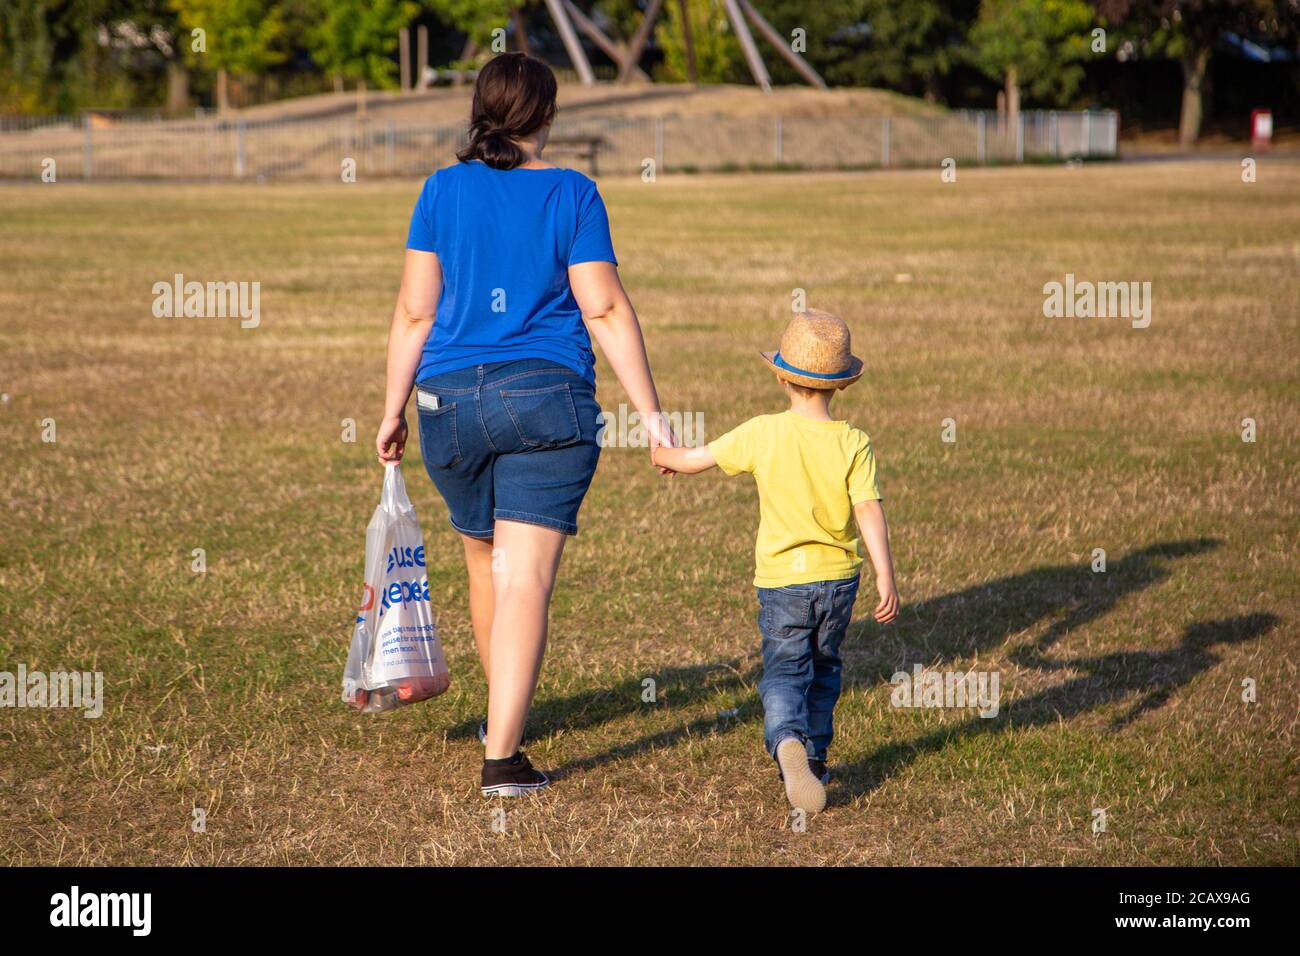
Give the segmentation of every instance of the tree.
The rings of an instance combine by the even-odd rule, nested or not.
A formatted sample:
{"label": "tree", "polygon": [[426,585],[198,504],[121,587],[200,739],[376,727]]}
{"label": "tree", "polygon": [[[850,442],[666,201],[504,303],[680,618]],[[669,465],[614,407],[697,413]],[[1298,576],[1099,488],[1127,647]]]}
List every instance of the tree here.
{"label": "tree", "polygon": [[[738,41],[732,31],[722,0],[688,0],[686,5],[696,61],[698,82],[705,83],[735,82],[738,78],[743,61]],[[655,37],[664,57],[661,69],[664,80],[685,81],[689,79],[681,3],[665,2],[665,9],[655,27]]]}
{"label": "tree", "polygon": [[178,39],[182,48],[189,50],[195,61],[216,70],[218,110],[224,113],[229,107],[228,74],[255,74],[283,60],[285,56],[275,47],[284,31],[283,15],[274,0],[170,0],[185,30]]}
{"label": "tree", "polygon": [[886,85],[913,94],[920,93],[931,101],[939,99],[940,83],[959,62],[966,36],[977,15],[978,3],[974,0],[951,2],[935,0],[867,0],[865,7],[867,22],[871,28],[869,52],[872,62],[861,82]]}
{"label": "tree", "polygon": [[1019,120],[1020,93],[1022,89],[1035,99],[1063,105],[1076,90],[1083,76],[1079,61],[1089,55],[1090,31],[1094,24],[1093,9],[1082,0],[982,0],[978,18],[970,34],[971,53],[974,62],[987,76],[1004,81],[1008,127],[1014,129]]}
{"label": "tree", "polygon": [[[795,29],[803,29],[807,47],[802,55],[832,85],[879,85],[938,101],[944,79],[959,61],[967,32],[977,13],[979,0],[824,0],[815,4],[802,0],[750,0],[783,36],[790,37]],[[771,63],[774,81],[798,82],[800,78],[783,60]]]}
{"label": "tree", "polygon": [[1204,117],[1204,87],[1215,42],[1223,32],[1230,31],[1243,35],[1268,37],[1292,43],[1300,32],[1300,4],[1293,0],[1098,0],[1098,11],[1109,20],[1128,28],[1140,48],[1178,60],[1184,76],[1180,107],[1179,140],[1185,148],[1197,142]]}
{"label": "tree", "polygon": [[334,75],[355,79],[358,83],[358,95],[363,109],[365,91],[369,82],[381,88],[394,88],[396,68],[392,55],[397,48],[399,32],[418,12],[418,5],[408,0],[311,0],[309,8],[314,15],[315,24],[308,32],[307,40],[312,57],[323,70]]}
{"label": "tree", "polygon": [[426,0],[435,14],[466,34],[471,42],[480,49],[490,49],[493,29],[505,29],[510,21],[513,8],[523,5],[521,0]]}
{"label": "tree", "polygon": [[56,80],[57,66],[54,54],[54,42],[43,4],[35,0],[14,0],[0,7],[0,112],[34,112],[44,107],[46,94]]}
{"label": "tree", "polygon": [[165,64],[167,90],[166,103],[169,112],[177,113],[189,108],[189,71],[181,48],[182,32],[180,19],[170,0],[113,0],[107,4],[99,29],[107,30],[113,39],[136,39],[137,45],[146,47]]}

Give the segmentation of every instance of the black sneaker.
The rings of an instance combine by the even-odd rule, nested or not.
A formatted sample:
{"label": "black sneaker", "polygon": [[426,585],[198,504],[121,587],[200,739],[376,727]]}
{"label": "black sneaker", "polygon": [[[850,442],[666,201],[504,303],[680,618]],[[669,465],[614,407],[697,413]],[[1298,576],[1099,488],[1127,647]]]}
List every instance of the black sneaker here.
{"label": "black sneaker", "polygon": [[512,757],[499,759],[484,759],[481,777],[481,792],[483,796],[498,796],[517,797],[529,792],[546,788],[550,782],[546,774],[534,769],[523,751],[517,751]]}

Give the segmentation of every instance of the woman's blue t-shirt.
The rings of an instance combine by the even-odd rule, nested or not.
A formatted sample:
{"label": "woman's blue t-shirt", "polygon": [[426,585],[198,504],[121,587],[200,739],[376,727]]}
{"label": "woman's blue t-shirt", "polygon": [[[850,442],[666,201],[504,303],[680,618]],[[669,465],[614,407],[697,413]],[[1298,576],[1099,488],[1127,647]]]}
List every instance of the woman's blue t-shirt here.
{"label": "woman's blue t-shirt", "polygon": [[562,168],[498,170],[474,160],[441,169],[426,180],[411,218],[407,248],[436,254],[443,272],[443,290],[415,378],[418,382],[438,374],[477,365],[531,358],[548,359],[568,367],[594,383],[594,360],[590,340],[568,282],[568,266],[595,260],[616,263],[605,206],[593,181],[579,172]]}

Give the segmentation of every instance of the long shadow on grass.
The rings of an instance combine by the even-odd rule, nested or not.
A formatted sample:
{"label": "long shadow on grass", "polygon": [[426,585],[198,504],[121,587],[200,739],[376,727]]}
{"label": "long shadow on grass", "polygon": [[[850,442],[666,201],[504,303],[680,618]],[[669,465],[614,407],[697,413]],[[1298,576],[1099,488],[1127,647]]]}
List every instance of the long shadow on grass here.
{"label": "long shadow on grass", "polygon": [[[643,674],[628,678],[611,687],[591,689],[563,697],[543,699],[536,702],[530,712],[525,736],[585,729],[664,706],[679,707],[693,705],[722,693],[745,687],[747,678],[738,671],[739,660],[647,671]],[[477,719],[469,719],[450,728],[447,735],[454,740],[475,737],[479,724]],[[654,679],[657,703],[643,702],[643,680],[647,677]]]}
{"label": "long shadow on grass", "polygon": [[[1208,552],[1221,544],[1217,539],[1203,538],[1152,544],[1108,562],[1106,573],[1093,573],[1090,564],[1076,563],[1034,569],[905,607],[896,623],[883,629],[868,619],[855,623],[844,643],[846,687],[873,687],[916,662],[935,664],[969,657],[978,651],[999,646],[1013,635],[1044,620],[1054,619],[1030,650],[1011,655],[1019,663],[1035,666],[1023,653],[1040,655],[1066,634],[1111,611],[1124,598],[1165,580],[1173,573],[1170,561]],[[639,677],[612,688],[537,703],[532,714],[536,723],[548,730],[556,725],[579,730],[641,709]],[[745,722],[761,719],[761,706],[751,697],[730,720],[709,716],[622,744],[558,768],[560,774],[596,767],[705,733],[726,732]],[[743,676],[737,660],[720,665],[678,669],[661,680],[661,686],[681,685],[681,692],[669,698],[673,706],[702,702],[723,691],[756,685],[760,670],[751,664]],[[469,722],[453,729],[452,735],[473,733],[477,725]],[[858,613],[869,607],[869,588],[864,587]],[[755,633],[755,653],[760,644]]]}
{"label": "long shadow on grass", "polygon": [[[1093,572],[1089,563],[1048,566],[998,579],[905,607],[895,624],[881,629],[867,617],[853,626],[844,644],[846,686],[873,686],[917,662],[933,664],[973,656],[976,652],[1002,645],[1010,637],[1044,620],[1054,619],[1033,646],[1040,651],[1048,649],[1069,633],[1110,612],[1123,599],[1167,579],[1173,572],[1170,561],[1208,552],[1221,544],[1214,538],[1155,543],[1108,562],[1105,573]],[[870,608],[871,589],[864,585],[858,611]]]}
{"label": "long shadow on grass", "polygon": [[1064,722],[1086,712],[1106,705],[1128,703],[1128,707],[1111,721],[1110,730],[1118,730],[1167,702],[1174,692],[1222,660],[1212,649],[1257,639],[1278,626],[1279,618],[1267,612],[1189,624],[1177,646],[1167,650],[1120,651],[1102,655],[1062,659],[1039,658],[1034,662],[1045,669],[1073,671],[1081,675],[1002,707],[996,716],[987,719],[976,716],[954,726],[941,728],[910,741],[883,746],[855,763],[841,766],[835,773],[841,785],[832,792],[832,802],[844,802],[879,787],[889,777],[923,755],[937,752],[952,744],[982,734],[994,734]]}

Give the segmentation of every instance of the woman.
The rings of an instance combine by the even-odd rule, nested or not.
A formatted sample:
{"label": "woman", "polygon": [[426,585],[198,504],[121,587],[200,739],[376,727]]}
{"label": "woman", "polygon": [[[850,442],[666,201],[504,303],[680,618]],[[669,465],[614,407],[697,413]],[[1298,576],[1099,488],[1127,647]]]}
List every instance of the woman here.
{"label": "woman", "polygon": [[481,69],[474,91],[468,141],[455,164],[428,177],[412,215],[404,271],[389,335],[385,413],[376,440],[380,461],[401,460],[408,435],[404,408],[416,383],[421,449],[427,471],[447,505],[451,523],[462,538],[468,574],[472,629],[489,690],[481,787],[483,795],[516,796],[549,784],[519,749],[545,648],[549,603],[566,536],[577,533],[576,517],[599,458],[592,337],[600,346],[635,408],[656,427],[652,440],[672,444],[671,436],[658,434],[660,408],[636,315],[618,277],[606,211],[594,183],[579,173],[547,164],[541,157],[555,112],[556,80],[547,65],[522,53],[501,54]]}

